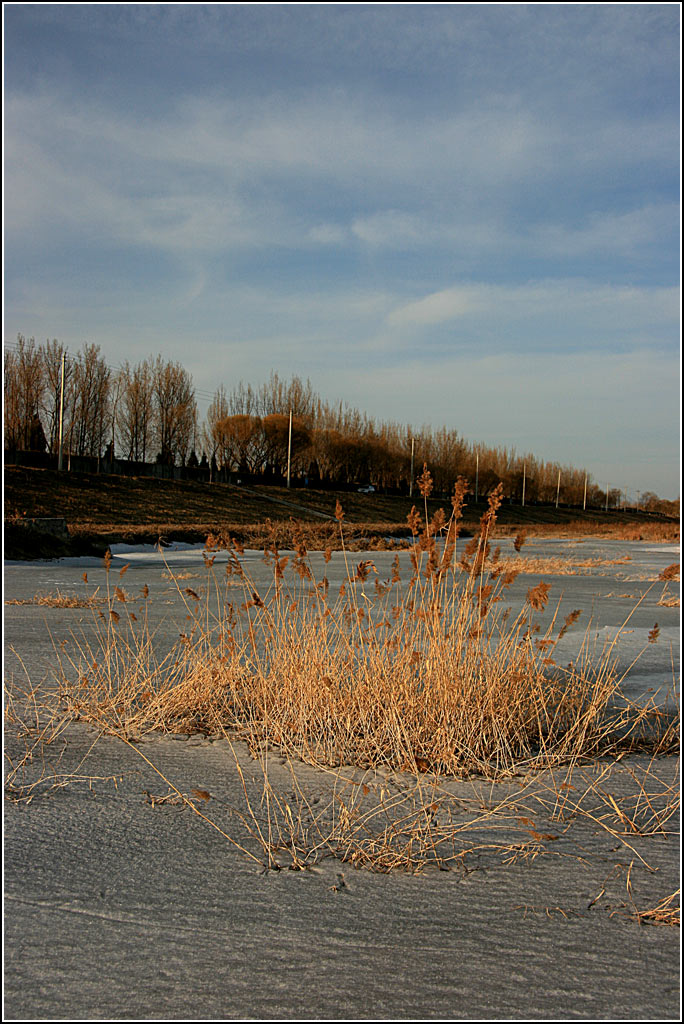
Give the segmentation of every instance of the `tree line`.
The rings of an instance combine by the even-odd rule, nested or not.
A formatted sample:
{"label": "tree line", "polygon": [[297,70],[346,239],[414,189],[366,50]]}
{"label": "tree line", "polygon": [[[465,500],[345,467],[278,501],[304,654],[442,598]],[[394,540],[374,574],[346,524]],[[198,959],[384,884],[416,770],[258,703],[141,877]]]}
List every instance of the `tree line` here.
{"label": "tree line", "polygon": [[[586,470],[516,453],[513,449],[466,442],[453,428],[414,428],[393,422],[379,421],[342,402],[329,404],[314,392],[310,382],[295,376],[285,381],[275,372],[259,388],[240,382],[228,391],[222,383],[214,394],[204,421],[200,424],[192,377],[179,363],[148,357],[131,366],[127,361],[117,372],[108,366],[97,345],[87,344],[74,356],[57,339],[40,344],[19,334],[16,346],[4,351],[4,414],[5,448],[8,452],[39,451],[57,454],[62,443],[62,453],[188,466],[204,465],[254,481],[283,482],[289,470],[294,480],[313,486],[339,488],[369,484],[386,493],[409,493],[424,463],[430,466],[436,493],[449,494],[457,477],[464,476],[479,498],[485,498],[501,483],[510,500],[614,507],[620,503],[620,490],[603,491]],[[641,505],[658,505],[657,495],[645,494]]]}

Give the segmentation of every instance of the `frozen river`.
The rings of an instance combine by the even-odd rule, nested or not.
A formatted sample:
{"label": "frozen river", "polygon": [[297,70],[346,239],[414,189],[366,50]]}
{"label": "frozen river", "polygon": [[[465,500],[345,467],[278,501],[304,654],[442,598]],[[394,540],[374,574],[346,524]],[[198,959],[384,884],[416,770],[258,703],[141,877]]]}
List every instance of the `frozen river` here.
{"label": "frozen river", "polygon": [[[633,912],[653,909],[679,886],[680,854],[676,820],[664,817],[667,827],[623,833],[624,822],[608,809],[638,807],[643,818],[678,785],[679,759],[630,756],[615,762],[573,766],[496,785],[453,780],[455,822],[475,814],[474,831],[462,833],[474,851],[467,867],[417,874],[357,869],[349,858],[327,857],[303,871],[267,871],[243,855],[242,848],[260,852],[244,816],[243,779],[255,787],[253,805],[264,818],[262,763],[242,745],[200,737],[159,736],[134,746],[75,725],[35,765],[68,780],[27,801],[5,800],[5,1008],[7,1019],[148,1020],[567,1019],[680,1020],[680,929],[638,926]],[[124,606],[138,615],[145,587],[150,625],[161,645],[170,647],[186,627],[185,586],[202,596],[209,580],[200,548],[175,548],[165,551],[115,548],[108,578],[100,559],[5,565],[5,675],[38,683],[55,671],[56,654],[101,624],[96,610],[26,603],[41,594],[103,595],[117,586],[133,599]],[[642,652],[625,688],[633,695],[670,687],[679,666],[679,608],[658,603],[679,596],[679,583],[653,582],[664,568],[679,561],[679,546],[590,541],[546,541],[526,544],[523,556],[595,562],[571,575],[520,575],[506,594],[514,609],[542,577],[552,584],[546,621],[560,600],[559,619],[578,608],[583,615],[563,639],[563,657],[573,658],[587,631],[599,646],[614,636],[638,603],[617,644],[619,660],[625,668]],[[340,784],[337,774],[290,762],[273,752],[268,757],[268,785],[291,801],[295,776],[313,807],[326,807]],[[172,802],[157,802],[172,781],[176,793],[209,795],[203,818]],[[348,574],[343,555],[337,552],[326,566],[321,555],[311,556],[315,573],[329,576],[331,592]],[[247,552],[243,563],[265,597],[272,571],[257,552]],[[383,772],[378,778],[389,804],[406,792],[408,776]],[[348,568],[371,558],[382,580],[391,574],[392,553],[353,553]],[[581,812],[560,821],[547,794],[563,792]],[[226,553],[216,556],[217,576],[225,580]],[[529,850],[534,835],[534,856],[510,857],[511,851]],[[661,629],[657,643],[647,643],[656,621]],[[513,555],[511,542],[504,542],[502,555]]]}

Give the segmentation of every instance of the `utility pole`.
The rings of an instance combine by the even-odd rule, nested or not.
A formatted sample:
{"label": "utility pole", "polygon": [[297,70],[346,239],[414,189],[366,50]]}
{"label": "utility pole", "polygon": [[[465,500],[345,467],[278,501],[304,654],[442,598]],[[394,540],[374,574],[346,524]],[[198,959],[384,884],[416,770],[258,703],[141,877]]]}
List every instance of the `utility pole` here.
{"label": "utility pole", "polygon": [[291,456],[292,434],[292,411],[290,408],[289,419],[288,448],[287,473],[287,488],[290,489],[291,481]]}
{"label": "utility pole", "polygon": [[64,395],[65,365],[65,351],[62,352],[61,369],[60,398],[59,425],[59,436],[58,459],[58,471],[62,471],[63,467],[63,417]]}
{"label": "utility pole", "polygon": [[559,505],[559,499],[560,485],[561,473],[559,469],[558,476],[557,488],[556,505],[556,509],[558,509]]}
{"label": "utility pole", "polygon": [[411,458],[410,481],[410,490],[409,494],[411,498],[413,495],[414,471],[414,452],[415,440],[413,436],[411,439]]}
{"label": "utility pole", "polygon": [[522,506],[525,507],[525,498],[526,476],[526,466],[524,462],[523,469],[523,473],[522,496]]}
{"label": "utility pole", "polygon": [[584,491],[583,506],[583,510],[586,511],[587,493],[587,475],[585,472]]}
{"label": "utility pole", "polygon": [[479,486],[479,450],[476,454],[476,470],[475,493],[475,503],[477,504],[478,500]]}
{"label": "utility pole", "polygon": [[110,472],[113,472],[115,441],[116,410],[120,394],[121,384],[121,376],[119,372],[116,378],[116,392],[115,399],[113,404],[112,423],[111,452],[111,461]]}

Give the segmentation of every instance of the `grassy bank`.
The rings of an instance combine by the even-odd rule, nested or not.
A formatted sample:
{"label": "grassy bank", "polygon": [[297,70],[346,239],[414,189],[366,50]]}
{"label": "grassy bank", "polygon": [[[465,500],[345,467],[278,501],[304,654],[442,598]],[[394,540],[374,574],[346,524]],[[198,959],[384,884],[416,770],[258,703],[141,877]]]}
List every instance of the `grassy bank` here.
{"label": "grassy bank", "polygon": [[[339,536],[334,515],[338,500],[344,509],[345,541],[354,546],[382,546],[390,537],[396,542],[408,536],[407,518],[413,505],[422,499],[402,496],[260,486],[248,487],[102,475],[71,474],[9,465],[5,467],[5,557],[49,557],[49,542],[27,535],[21,525],[25,518],[66,518],[71,542],[56,554],[105,550],[110,543],[156,543],[159,539],[203,542],[209,534],[229,536],[248,547],[261,547],[268,537],[267,520],[278,526],[280,547],[291,547],[291,519],[303,525],[308,546],[324,548]],[[500,509],[495,534],[503,536],[524,530],[529,536],[609,535],[632,540],[678,540],[679,520],[630,510],[577,509],[503,503]],[[463,508],[463,534],[473,533],[487,504],[471,502]],[[432,516],[440,507],[448,507],[448,499],[429,498],[428,514]]]}

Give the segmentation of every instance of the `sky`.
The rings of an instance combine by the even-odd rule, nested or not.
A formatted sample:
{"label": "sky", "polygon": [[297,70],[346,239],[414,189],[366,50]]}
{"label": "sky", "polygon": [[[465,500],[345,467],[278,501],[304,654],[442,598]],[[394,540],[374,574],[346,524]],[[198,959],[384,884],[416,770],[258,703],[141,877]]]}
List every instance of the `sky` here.
{"label": "sky", "polygon": [[679,4],[13,4],[4,4],[4,338],[58,339],[74,353],[86,343],[98,344],[111,367],[160,354],[191,372],[202,413],[218,387],[299,375],[329,402],[343,401],[382,421],[455,429],[464,439],[587,469],[600,486],[677,498],[680,488],[680,91],[681,13]]}

